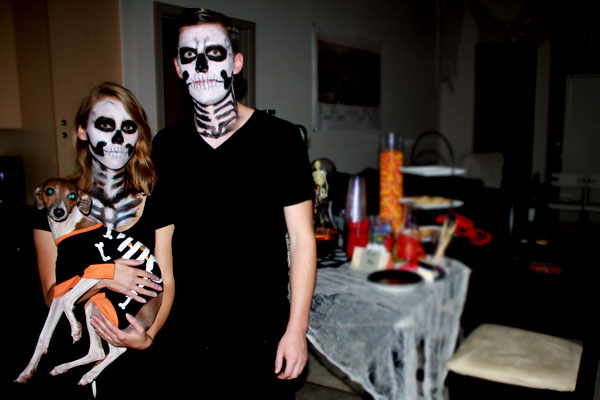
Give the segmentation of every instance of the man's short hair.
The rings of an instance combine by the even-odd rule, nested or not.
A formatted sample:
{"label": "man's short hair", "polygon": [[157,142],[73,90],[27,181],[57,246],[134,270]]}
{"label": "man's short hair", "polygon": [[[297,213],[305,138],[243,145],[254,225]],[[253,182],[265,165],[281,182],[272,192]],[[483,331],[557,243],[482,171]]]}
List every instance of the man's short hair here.
{"label": "man's short hair", "polygon": [[232,49],[235,54],[240,52],[240,35],[238,30],[234,26],[231,18],[223,14],[211,10],[198,8],[185,8],[177,18],[176,23],[177,33],[178,31],[176,47],[178,46],[179,33],[183,27],[214,23],[219,24],[225,28],[232,45]]}

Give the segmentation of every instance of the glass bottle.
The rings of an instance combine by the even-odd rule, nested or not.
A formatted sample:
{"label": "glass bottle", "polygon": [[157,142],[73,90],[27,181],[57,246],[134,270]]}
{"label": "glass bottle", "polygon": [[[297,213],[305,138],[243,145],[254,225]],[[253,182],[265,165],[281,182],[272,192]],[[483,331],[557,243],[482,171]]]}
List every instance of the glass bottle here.
{"label": "glass bottle", "polygon": [[392,254],[394,269],[418,270],[418,260],[426,256],[425,249],[422,247],[418,224],[413,211],[413,202],[408,202],[404,205],[402,213],[404,217],[397,235]]}
{"label": "glass bottle", "polygon": [[367,218],[366,207],[366,185],[363,177],[355,176],[351,176],[348,186],[345,214],[347,230],[347,242],[346,252],[349,258],[352,258],[355,246],[365,247],[368,243],[369,237],[369,222]]}

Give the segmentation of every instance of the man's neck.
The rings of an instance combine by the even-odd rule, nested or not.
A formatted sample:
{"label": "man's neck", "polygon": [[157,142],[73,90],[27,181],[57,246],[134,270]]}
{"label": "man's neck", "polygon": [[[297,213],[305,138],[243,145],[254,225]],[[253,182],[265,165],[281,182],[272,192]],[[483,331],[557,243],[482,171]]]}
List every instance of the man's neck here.
{"label": "man's neck", "polygon": [[[253,113],[254,109],[246,106],[240,103],[236,102],[237,112],[237,117],[235,121],[231,125],[231,130],[227,132],[227,133],[216,138],[211,136],[200,135],[203,140],[213,148],[217,148],[218,147],[232,136],[239,129],[245,124]],[[197,130],[198,128],[197,122],[195,118],[194,122]]]}
{"label": "man's neck", "polygon": [[198,132],[202,137],[213,139],[218,139],[230,133],[236,129],[239,116],[238,105],[236,101],[232,90],[230,90],[226,96],[220,101],[213,105],[202,105],[194,100],[195,125]]}

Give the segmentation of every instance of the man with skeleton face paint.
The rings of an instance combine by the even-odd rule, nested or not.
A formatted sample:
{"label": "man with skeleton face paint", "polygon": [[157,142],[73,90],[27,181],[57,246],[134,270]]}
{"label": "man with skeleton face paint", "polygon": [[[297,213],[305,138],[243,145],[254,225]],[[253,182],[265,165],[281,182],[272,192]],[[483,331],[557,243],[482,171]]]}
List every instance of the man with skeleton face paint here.
{"label": "man with skeleton face paint", "polygon": [[[296,125],[248,107],[236,101],[232,84],[243,67],[243,57],[239,50],[239,36],[228,17],[208,10],[187,9],[179,16],[177,50],[174,60],[176,72],[185,84],[193,101],[193,116],[159,132],[153,142],[154,159],[159,175],[158,185],[153,195],[167,202],[178,194],[186,199],[186,206],[173,208],[176,229],[173,243],[177,265],[177,302],[174,306],[166,330],[175,349],[165,356],[168,364],[178,362],[179,353],[186,353],[198,368],[175,370],[173,378],[193,391],[206,390],[208,394],[219,393],[219,398],[232,399],[255,393],[262,399],[292,399],[294,388],[291,382],[299,376],[307,361],[306,332],[316,272],[316,251],[312,214],[313,182],[306,147]],[[290,266],[288,260],[286,233],[290,243]],[[195,326],[191,321],[196,315],[201,322]],[[273,167],[265,176],[265,164]],[[200,282],[189,277],[201,276]]]}
{"label": "man with skeleton face paint", "polygon": [[217,24],[207,24],[183,27],[180,32],[177,57],[175,61],[175,66],[179,77],[183,79],[194,102],[195,124],[199,134],[208,138],[217,139],[231,132],[236,126],[236,122],[239,116],[233,90],[233,75],[241,70],[241,52],[234,55],[231,41],[223,27]]}

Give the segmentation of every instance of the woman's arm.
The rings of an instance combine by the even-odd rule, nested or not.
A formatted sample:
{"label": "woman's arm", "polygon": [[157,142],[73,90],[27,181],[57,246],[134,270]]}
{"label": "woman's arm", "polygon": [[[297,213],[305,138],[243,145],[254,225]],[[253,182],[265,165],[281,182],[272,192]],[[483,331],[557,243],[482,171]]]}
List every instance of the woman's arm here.
{"label": "woman's arm", "polygon": [[102,317],[92,316],[93,319],[92,324],[100,336],[107,341],[112,344],[119,347],[127,347],[141,350],[149,347],[167,319],[173,303],[175,292],[175,287],[173,269],[173,262],[171,246],[171,241],[174,230],[174,225],[170,225],[156,230],[156,238],[154,255],[160,268],[163,282],[163,296],[161,305],[154,322],[147,332],[144,329],[134,316],[127,315],[128,320],[134,329],[128,332],[117,328],[103,316]]}
{"label": "woman's arm", "polygon": [[162,303],[153,325],[146,332],[153,340],[166,321],[171,309],[175,295],[175,282],[173,270],[172,242],[172,238],[174,231],[174,225],[170,225],[156,231],[155,257],[160,267],[163,283],[163,294]]}
{"label": "woman's arm", "polygon": [[[113,279],[103,279],[93,288],[80,299],[79,302],[86,300],[102,289],[107,289],[127,295],[140,302],[146,302],[140,295],[155,296],[156,292],[149,289],[162,290],[162,286],[142,278],[146,277],[155,280],[159,277],[143,269],[130,267],[136,265],[140,265],[142,261],[120,259],[115,261],[115,271]],[[54,296],[54,290],[56,283],[56,271],[57,249],[54,239],[51,232],[38,229],[33,229],[33,235],[37,258],[38,271],[45,303],[49,308]],[[146,285],[143,289],[137,285]],[[139,294],[135,294],[131,291],[135,291]]]}
{"label": "woman's arm", "polygon": [[153,282],[159,277],[141,268],[132,268],[143,264],[143,261],[124,259],[118,259],[114,261],[115,265],[115,270],[113,279],[102,279],[91,291],[87,293],[84,299],[88,298],[102,289],[106,289],[123,294],[130,297],[134,300],[142,303],[146,303],[142,295],[153,297],[157,296],[157,291],[162,291],[162,286]]}
{"label": "woman's arm", "polygon": [[[291,264],[290,269],[290,282],[291,288],[290,315],[286,331],[279,343],[275,364],[275,371],[279,379],[294,379],[298,377],[306,364],[308,357],[306,335],[316,276],[316,243],[314,234],[312,201],[308,200],[304,202],[284,208],[284,213],[290,239]],[[285,371],[281,371],[284,358],[286,362]]]}
{"label": "woman's arm", "polygon": [[33,235],[35,248],[37,256],[37,262],[42,291],[46,305],[49,307],[52,302],[54,295],[54,288],[56,284],[56,270],[57,248],[51,232],[38,229],[33,229]]}

